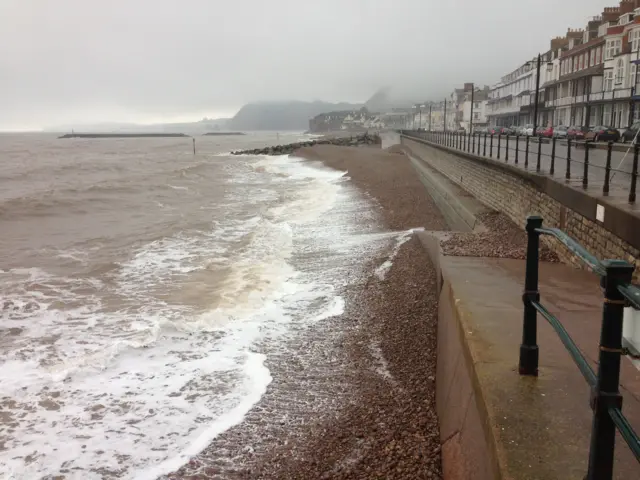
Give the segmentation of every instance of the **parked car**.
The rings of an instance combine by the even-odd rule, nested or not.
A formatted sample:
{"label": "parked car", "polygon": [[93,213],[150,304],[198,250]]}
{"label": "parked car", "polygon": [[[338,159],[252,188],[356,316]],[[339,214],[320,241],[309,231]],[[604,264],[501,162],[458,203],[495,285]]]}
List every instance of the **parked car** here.
{"label": "parked car", "polygon": [[534,134],[533,130],[534,128],[532,124],[528,124],[524,126],[524,129],[525,135],[529,136],[533,136]]}
{"label": "parked car", "polygon": [[496,135],[500,134],[501,130],[501,127],[494,126],[490,126],[489,128],[488,126],[487,133],[490,135]]}
{"label": "parked car", "polygon": [[615,142],[619,141],[620,137],[620,132],[616,129],[612,127],[602,126],[594,126],[590,131],[585,134],[585,141],[593,141],[597,142],[602,141],[611,141]]}
{"label": "parked car", "polygon": [[565,126],[559,125],[561,126],[556,126],[553,130],[553,132],[552,136],[556,138],[566,139],[568,135],[568,128]]}
{"label": "parked car", "polygon": [[546,138],[550,138],[553,136],[554,132],[554,127],[552,126],[548,126],[550,127],[539,127],[538,130],[537,136]]}
{"label": "parked car", "polygon": [[640,121],[635,121],[630,127],[625,130],[621,137],[621,141],[624,143],[628,142],[632,142],[637,143],[639,135],[638,133],[640,130]]}
{"label": "parked car", "polygon": [[585,133],[582,127],[576,126],[570,126],[568,129],[567,133],[567,137],[568,139],[577,140],[584,140],[585,134]]}
{"label": "parked car", "polygon": [[501,127],[500,132],[503,135],[514,135],[515,132],[513,131],[511,127]]}

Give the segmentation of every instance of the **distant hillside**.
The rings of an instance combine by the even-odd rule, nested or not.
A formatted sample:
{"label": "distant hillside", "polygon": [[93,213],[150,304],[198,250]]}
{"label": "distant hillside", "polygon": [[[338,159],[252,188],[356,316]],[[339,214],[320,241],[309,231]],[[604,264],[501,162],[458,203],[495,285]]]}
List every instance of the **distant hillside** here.
{"label": "distant hillside", "polygon": [[239,130],[243,131],[260,130],[282,131],[289,130],[307,130],[309,123],[309,119],[319,114],[331,111],[352,110],[362,108],[360,104],[316,102],[284,101],[286,102],[264,102],[250,103],[242,107],[236,115],[227,123],[226,127],[231,130]]}

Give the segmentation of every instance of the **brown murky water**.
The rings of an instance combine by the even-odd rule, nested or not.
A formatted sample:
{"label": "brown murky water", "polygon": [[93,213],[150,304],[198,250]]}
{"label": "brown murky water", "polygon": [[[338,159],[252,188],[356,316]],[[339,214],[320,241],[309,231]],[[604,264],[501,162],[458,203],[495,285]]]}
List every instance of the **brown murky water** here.
{"label": "brown murky water", "polygon": [[225,151],[299,140],[301,135],[254,134],[243,137],[197,137],[198,155],[192,155],[191,139],[56,139],[54,134],[0,135],[0,478],[34,479],[63,474],[68,479],[155,478],[178,467],[189,457],[202,449],[217,435],[239,422],[261,397],[272,377],[263,362],[292,330],[342,312],[343,302],[338,290],[356,274],[363,257],[391,245],[397,234],[379,233],[370,201],[362,197],[342,174],[292,157],[229,157]]}

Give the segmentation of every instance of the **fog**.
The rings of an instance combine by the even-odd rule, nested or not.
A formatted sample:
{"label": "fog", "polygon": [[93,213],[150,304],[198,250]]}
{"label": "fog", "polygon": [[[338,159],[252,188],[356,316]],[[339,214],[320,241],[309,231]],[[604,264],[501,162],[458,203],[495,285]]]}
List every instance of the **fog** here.
{"label": "fog", "polygon": [[0,0],[0,130],[39,128],[59,124],[115,121],[128,122],[184,121],[201,118],[233,115],[245,102],[282,99],[363,102],[382,86],[391,86],[397,96],[419,100],[438,99],[465,81],[490,84],[540,51],[548,50],[550,37],[563,35],[568,27],[583,28],[588,18],[617,2],[578,0],[519,2],[499,0],[277,0],[112,0],[105,2],[81,0]]}

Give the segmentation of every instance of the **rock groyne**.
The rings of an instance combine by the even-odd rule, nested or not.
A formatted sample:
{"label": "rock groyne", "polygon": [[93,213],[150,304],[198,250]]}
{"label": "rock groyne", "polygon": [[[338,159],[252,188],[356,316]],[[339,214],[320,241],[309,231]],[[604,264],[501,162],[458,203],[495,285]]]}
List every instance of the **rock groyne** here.
{"label": "rock groyne", "polygon": [[366,134],[348,137],[340,137],[324,138],[316,140],[295,143],[284,145],[279,145],[255,149],[234,151],[231,153],[234,155],[285,155],[293,153],[300,148],[318,145],[356,146],[355,147],[380,144],[381,140],[379,134]]}
{"label": "rock groyne", "polygon": [[183,137],[190,137],[183,133],[70,133],[58,137],[59,139],[76,138],[89,138],[93,139],[98,138],[150,138]]}

